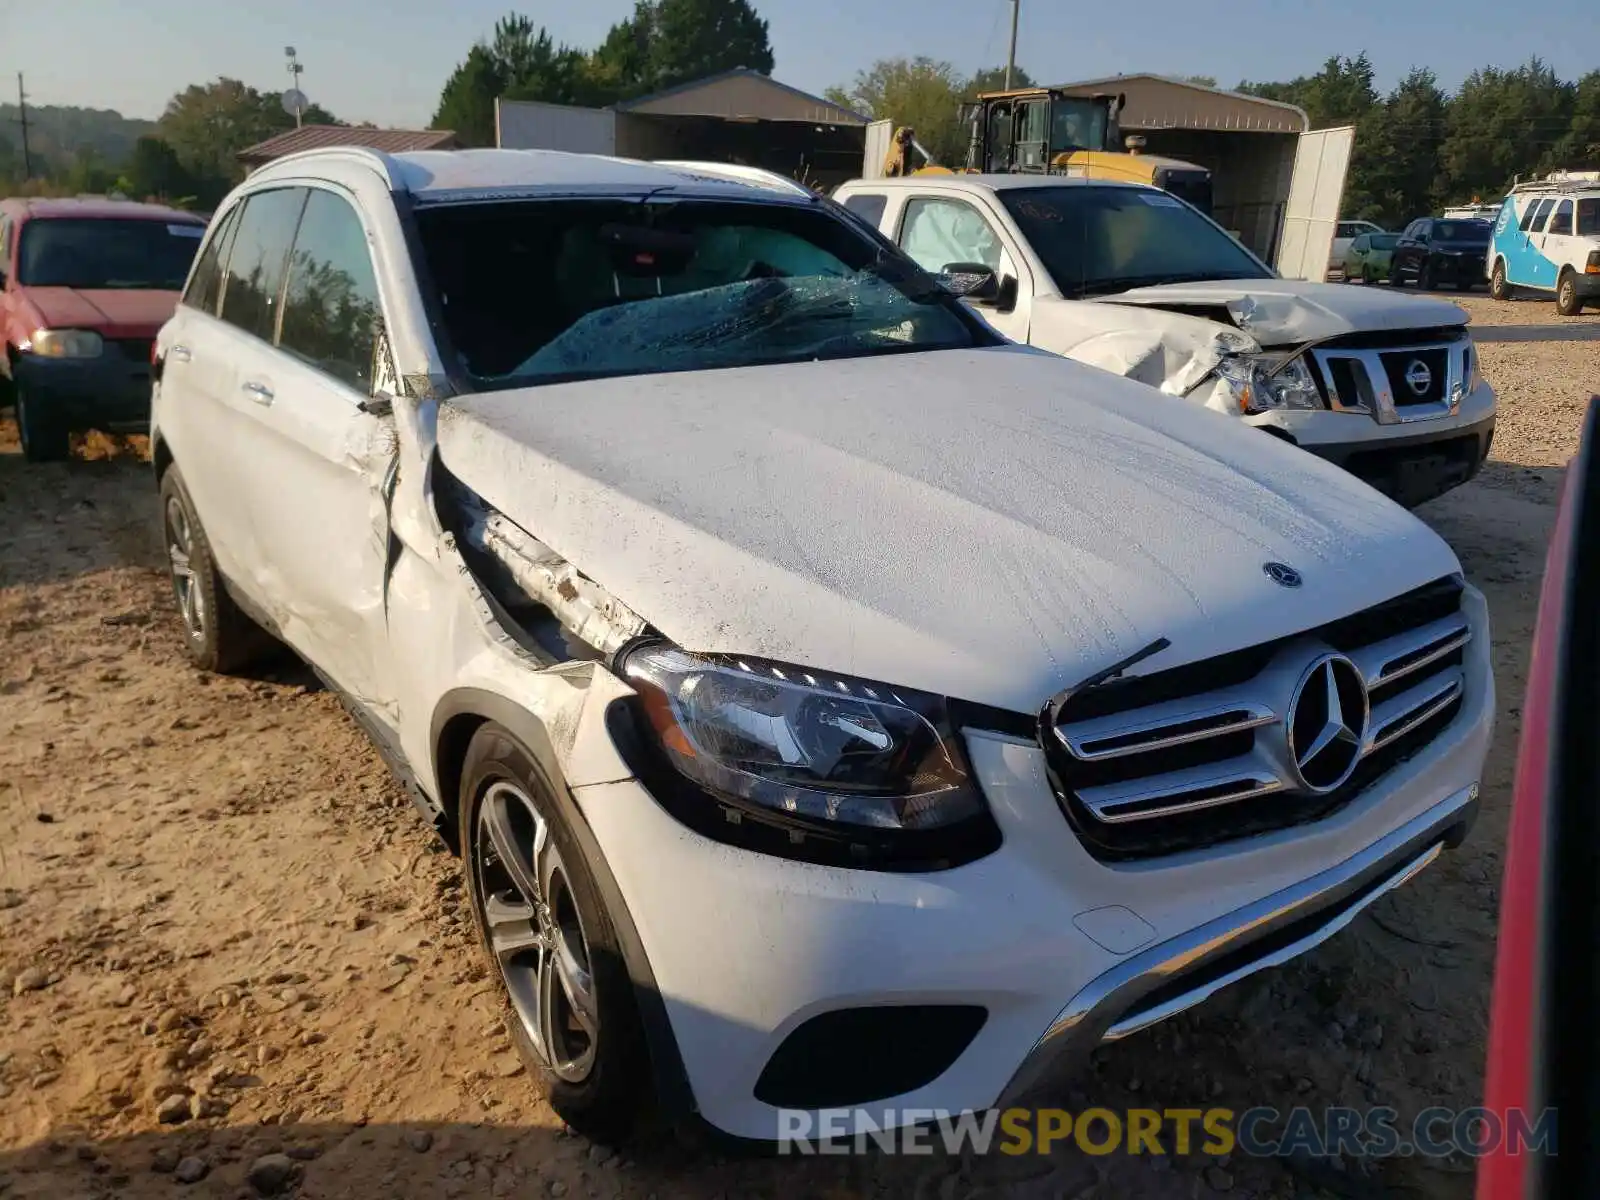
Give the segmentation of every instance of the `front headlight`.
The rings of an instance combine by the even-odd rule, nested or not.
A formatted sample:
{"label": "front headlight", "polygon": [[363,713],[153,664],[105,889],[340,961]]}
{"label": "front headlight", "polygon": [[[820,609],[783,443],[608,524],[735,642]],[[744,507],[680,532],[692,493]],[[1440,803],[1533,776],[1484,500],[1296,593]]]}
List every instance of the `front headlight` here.
{"label": "front headlight", "polygon": [[104,345],[101,336],[93,331],[67,329],[63,330],[38,330],[31,336],[29,348],[32,353],[42,357],[63,359],[99,357]]}
{"label": "front headlight", "polygon": [[704,791],[741,809],[765,810],[810,825],[860,833],[923,833],[945,829],[987,814],[967,769],[943,700],[926,694],[758,660],[699,657],[670,646],[652,645],[631,652],[622,663],[622,673],[639,693],[647,720],[670,765]]}
{"label": "front headlight", "polygon": [[1322,407],[1321,398],[1304,356],[1263,353],[1254,355],[1227,355],[1218,363],[1217,373],[1228,386],[1242,413],[1255,414],[1278,410],[1312,410]]}

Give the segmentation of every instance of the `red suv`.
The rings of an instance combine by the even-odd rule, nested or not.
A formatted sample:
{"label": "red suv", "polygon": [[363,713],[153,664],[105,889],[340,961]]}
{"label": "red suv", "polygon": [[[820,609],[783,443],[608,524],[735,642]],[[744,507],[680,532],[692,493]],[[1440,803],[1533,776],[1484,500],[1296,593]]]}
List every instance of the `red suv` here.
{"label": "red suv", "polygon": [[201,216],[155,205],[100,199],[17,199],[0,201],[0,327],[6,353],[0,365],[0,404],[13,403],[25,457],[32,462],[66,458],[69,433],[95,428],[118,432],[145,431],[149,421],[151,344],[161,325],[172,315],[207,223]]}

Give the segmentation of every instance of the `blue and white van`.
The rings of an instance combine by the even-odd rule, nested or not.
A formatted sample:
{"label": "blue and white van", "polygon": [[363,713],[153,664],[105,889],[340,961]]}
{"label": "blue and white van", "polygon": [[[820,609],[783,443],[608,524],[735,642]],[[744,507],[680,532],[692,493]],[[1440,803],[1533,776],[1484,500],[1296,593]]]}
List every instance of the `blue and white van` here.
{"label": "blue and white van", "polygon": [[1505,199],[1496,220],[1491,247],[1485,263],[1492,297],[1502,300],[1509,299],[1520,289],[1554,293],[1560,314],[1575,315],[1586,305],[1600,307],[1600,171],[1554,173],[1545,180],[1515,186]]}

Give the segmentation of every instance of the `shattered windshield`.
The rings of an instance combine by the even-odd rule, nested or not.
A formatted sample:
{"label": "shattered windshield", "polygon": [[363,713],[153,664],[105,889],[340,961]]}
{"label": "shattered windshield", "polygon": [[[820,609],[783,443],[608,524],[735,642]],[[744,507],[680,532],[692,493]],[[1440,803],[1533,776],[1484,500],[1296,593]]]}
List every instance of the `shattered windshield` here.
{"label": "shattered windshield", "polygon": [[682,201],[647,203],[606,199],[455,205],[417,212],[423,247],[449,341],[465,372],[480,389],[610,376],[709,369],[986,345],[994,341],[942,286],[895,251],[818,206]]}
{"label": "shattered windshield", "polygon": [[1270,278],[1271,274],[1253,255],[1208,218],[1173,196],[1155,189],[1066,184],[1057,186],[1000,189],[997,194],[1053,278],[1062,295],[1072,297],[1107,295],[1137,287],[1167,283]]}

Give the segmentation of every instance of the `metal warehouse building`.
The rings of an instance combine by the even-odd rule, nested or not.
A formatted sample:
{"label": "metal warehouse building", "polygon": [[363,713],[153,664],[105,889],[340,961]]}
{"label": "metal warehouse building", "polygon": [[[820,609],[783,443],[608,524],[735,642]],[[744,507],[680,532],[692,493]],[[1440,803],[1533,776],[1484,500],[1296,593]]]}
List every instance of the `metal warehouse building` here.
{"label": "metal warehouse building", "polygon": [[867,120],[861,115],[747,69],[737,69],[602,109],[529,102],[496,100],[497,144],[504,148],[569,150],[644,159],[692,159],[728,162],[769,169],[824,189],[860,175]]}

